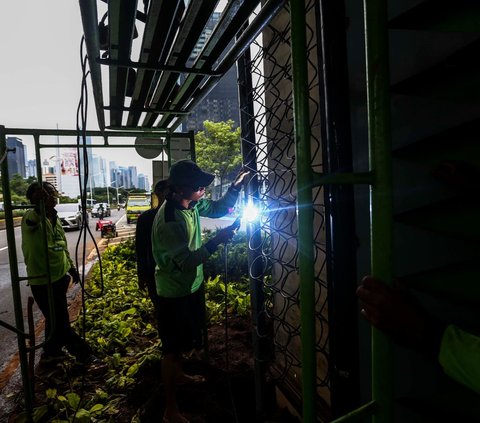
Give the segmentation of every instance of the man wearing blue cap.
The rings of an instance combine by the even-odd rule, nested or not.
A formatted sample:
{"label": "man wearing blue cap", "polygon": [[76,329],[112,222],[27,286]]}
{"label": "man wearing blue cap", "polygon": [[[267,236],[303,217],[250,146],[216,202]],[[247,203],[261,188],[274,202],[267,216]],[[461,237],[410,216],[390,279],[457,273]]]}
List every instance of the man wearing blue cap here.
{"label": "man wearing blue cap", "polygon": [[230,208],[234,206],[248,171],[241,171],[224,196],[217,201],[204,199],[205,188],[213,182],[214,175],[203,171],[191,160],[182,160],[172,165],[169,178],[170,190],[166,200],[157,213],[153,224],[152,237],[153,256],[157,265],[155,275],[156,286],[159,297],[159,331],[163,349],[162,374],[166,395],[166,405],[163,423],[184,423],[188,421],[179,411],[176,399],[176,387],[178,383],[199,380],[183,373],[181,362],[182,353],[201,348],[203,340],[202,332],[205,316],[203,292],[203,264],[221,243],[229,242],[238,228],[235,224],[219,230],[214,238],[203,244],[201,237],[200,216],[218,218],[227,214]]}

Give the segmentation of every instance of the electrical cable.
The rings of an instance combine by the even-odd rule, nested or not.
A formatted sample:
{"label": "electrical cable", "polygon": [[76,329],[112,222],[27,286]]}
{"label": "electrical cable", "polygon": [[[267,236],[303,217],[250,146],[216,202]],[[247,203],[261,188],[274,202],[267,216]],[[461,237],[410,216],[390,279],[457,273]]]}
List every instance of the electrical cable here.
{"label": "electrical cable", "polygon": [[[82,212],[82,222],[75,249],[75,266],[79,270],[78,253],[81,241],[83,235],[82,254],[82,271],[80,279],[82,310],[82,317],[81,336],[84,341],[86,337],[86,296],[93,298],[99,298],[103,295],[104,289],[103,272],[100,252],[94,236],[88,224],[87,199],[87,183],[89,175],[88,150],[86,140],[88,101],[87,78],[90,72],[86,70],[88,57],[84,52],[85,37],[82,36],[80,44],[80,59],[82,71],[81,90],[76,116],[77,142],[76,150],[78,159],[82,158],[83,174],[79,171],[78,175],[80,194],[80,200]],[[100,272],[100,283],[101,289],[99,295],[95,296],[91,294],[86,290],[85,281],[85,271],[87,236],[88,233],[94,244],[97,254]],[[80,399],[76,408],[73,414],[72,423],[75,422],[77,413],[80,408],[85,393],[86,377],[85,370],[82,374],[80,395]],[[80,171],[80,162],[78,165]]]}

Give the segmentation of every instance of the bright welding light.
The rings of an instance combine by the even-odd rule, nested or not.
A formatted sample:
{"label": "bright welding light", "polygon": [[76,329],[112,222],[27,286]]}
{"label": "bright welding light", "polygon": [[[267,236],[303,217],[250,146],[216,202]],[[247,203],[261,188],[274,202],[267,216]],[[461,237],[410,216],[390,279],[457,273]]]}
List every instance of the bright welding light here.
{"label": "bright welding light", "polygon": [[258,209],[253,203],[249,202],[244,208],[243,213],[243,219],[247,221],[248,223],[252,223],[258,219],[260,214]]}

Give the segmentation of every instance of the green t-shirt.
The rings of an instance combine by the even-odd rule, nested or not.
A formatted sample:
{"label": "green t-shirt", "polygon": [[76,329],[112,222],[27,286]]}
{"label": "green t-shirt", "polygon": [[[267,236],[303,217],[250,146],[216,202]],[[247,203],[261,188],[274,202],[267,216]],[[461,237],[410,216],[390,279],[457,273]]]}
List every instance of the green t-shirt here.
{"label": "green t-shirt", "polygon": [[53,226],[48,218],[43,223],[40,215],[34,208],[27,211],[23,217],[21,226],[22,238],[22,249],[27,270],[27,274],[29,278],[35,278],[29,280],[29,285],[45,285],[48,283],[47,268],[47,263],[45,249],[45,243],[43,233],[43,225],[46,224],[46,232],[48,243],[48,256],[50,268],[51,282],[57,281],[66,275],[69,269],[73,267],[73,263],[69,255],[65,233],[58,218],[57,217]]}
{"label": "green t-shirt", "polygon": [[203,264],[210,255],[209,251],[202,243],[200,221],[200,216],[216,218],[224,216],[235,203],[239,193],[231,187],[223,197],[217,201],[202,199],[190,209],[184,209],[169,200],[165,201],[158,211],[154,220],[152,231],[152,250],[156,265],[155,275],[157,294],[163,297],[180,297],[188,295],[197,291],[203,282]]}
{"label": "green t-shirt", "polygon": [[441,343],[439,357],[439,361],[445,373],[453,379],[480,394],[480,337],[476,336],[461,329],[454,325],[449,325],[444,332]]}

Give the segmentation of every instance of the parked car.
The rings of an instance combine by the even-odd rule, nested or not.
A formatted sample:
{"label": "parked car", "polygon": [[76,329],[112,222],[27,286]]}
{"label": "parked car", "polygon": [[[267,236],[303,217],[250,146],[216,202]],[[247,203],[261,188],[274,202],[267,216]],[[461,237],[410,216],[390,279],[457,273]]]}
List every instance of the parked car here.
{"label": "parked car", "polygon": [[[107,217],[111,216],[111,209],[109,204],[107,203],[98,203],[93,206],[93,207],[91,211],[91,217]],[[101,216],[101,210],[103,207],[103,216]]]}
{"label": "parked car", "polygon": [[81,207],[80,203],[64,203],[62,204],[58,204],[54,207],[57,211],[61,224],[64,229],[80,229],[82,224],[83,219]]}

